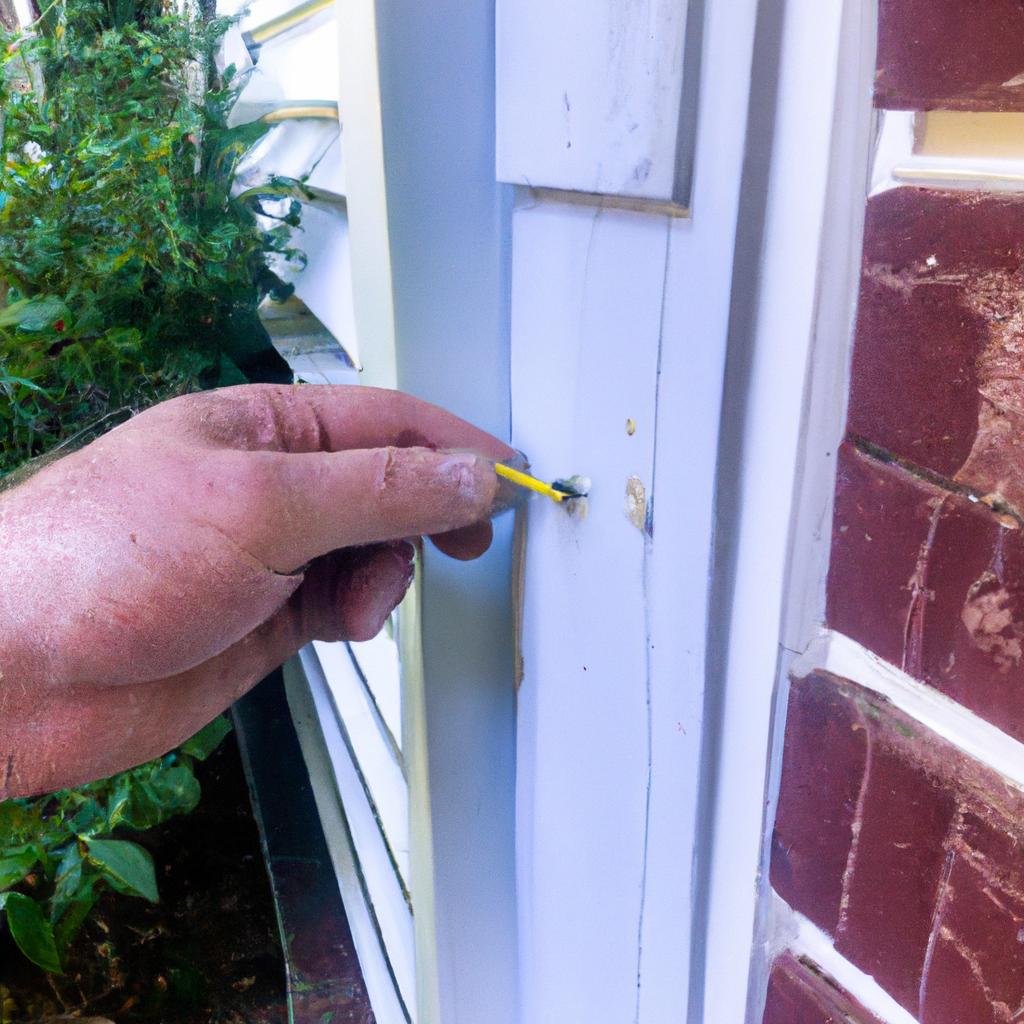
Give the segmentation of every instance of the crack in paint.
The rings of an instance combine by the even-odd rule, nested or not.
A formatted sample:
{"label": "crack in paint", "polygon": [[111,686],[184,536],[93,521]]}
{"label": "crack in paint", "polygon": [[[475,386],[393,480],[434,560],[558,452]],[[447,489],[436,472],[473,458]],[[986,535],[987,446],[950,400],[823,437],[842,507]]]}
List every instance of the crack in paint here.
{"label": "crack in paint", "polygon": [[664,265],[655,375],[654,402],[655,422],[651,462],[651,491],[646,507],[642,570],[644,601],[646,732],[647,755],[644,818],[643,859],[641,878],[637,936],[635,1024],[640,1024],[643,956],[643,935],[646,911],[648,866],[653,778],[653,743],[652,666],[653,634],[650,595],[650,568],[653,540],[654,491],[657,477],[658,435],[657,426],[657,411],[659,407],[660,389],[671,239],[672,219],[666,217],[665,230]]}

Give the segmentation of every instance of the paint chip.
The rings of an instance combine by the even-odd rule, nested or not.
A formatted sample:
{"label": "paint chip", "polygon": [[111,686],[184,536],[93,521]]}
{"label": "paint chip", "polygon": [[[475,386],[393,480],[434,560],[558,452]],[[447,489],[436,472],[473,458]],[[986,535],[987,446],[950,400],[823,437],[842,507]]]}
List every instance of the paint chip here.
{"label": "paint chip", "polygon": [[646,490],[640,478],[634,475],[629,477],[626,483],[624,511],[627,517],[634,526],[642,532],[645,531],[647,509]]}

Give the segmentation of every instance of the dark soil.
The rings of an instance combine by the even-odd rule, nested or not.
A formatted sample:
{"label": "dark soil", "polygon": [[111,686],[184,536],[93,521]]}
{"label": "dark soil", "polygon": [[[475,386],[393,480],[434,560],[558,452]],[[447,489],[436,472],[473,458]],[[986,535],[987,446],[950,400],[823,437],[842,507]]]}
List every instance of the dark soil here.
{"label": "dark soil", "polygon": [[110,1021],[114,1024],[284,1024],[287,1020],[285,973],[272,898],[235,737],[232,733],[205,763],[195,765],[204,795],[195,812],[130,838],[149,848],[157,866],[161,897],[159,906],[107,891],[70,952],[64,977],[51,977],[22,958],[6,933],[0,936],[0,1024],[53,1020]]}

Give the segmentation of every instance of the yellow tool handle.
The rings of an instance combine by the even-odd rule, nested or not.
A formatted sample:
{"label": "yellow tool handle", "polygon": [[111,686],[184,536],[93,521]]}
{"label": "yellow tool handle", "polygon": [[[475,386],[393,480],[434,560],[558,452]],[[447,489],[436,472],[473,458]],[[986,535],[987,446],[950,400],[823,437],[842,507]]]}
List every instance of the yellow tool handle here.
{"label": "yellow tool handle", "polygon": [[567,497],[571,496],[554,488],[550,485],[525,473],[500,463],[495,463],[495,471],[501,477],[511,482],[544,495],[557,502],[561,502]]}

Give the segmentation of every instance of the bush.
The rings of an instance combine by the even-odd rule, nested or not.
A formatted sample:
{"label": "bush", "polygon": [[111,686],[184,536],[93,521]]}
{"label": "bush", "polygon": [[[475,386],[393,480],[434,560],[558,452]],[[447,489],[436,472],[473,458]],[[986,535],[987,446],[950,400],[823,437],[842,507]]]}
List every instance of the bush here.
{"label": "bush", "polygon": [[142,846],[120,837],[122,831],[143,831],[196,808],[201,790],[193,772],[193,761],[204,760],[231,728],[221,716],[177,751],[112,778],[35,800],[12,800],[0,803],[0,904],[16,944],[25,956],[47,971],[60,973],[62,956],[91,911],[104,887],[155,902],[159,899],[152,857]]}
{"label": "bush", "polygon": [[6,289],[6,305],[0,312],[0,387],[4,394],[0,473],[8,472],[116,408],[139,408],[180,391],[216,384],[242,382],[254,362],[274,360],[255,311],[268,292],[283,298],[290,292],[270,266],[275,258],[300,259],[290,244],[291,229],[298,224],[299,204],[294,199],[277,227],[262,230],[254,214],[264,213],[258,195],[231,196],[237,162],[268,128],[259,123],[228,127],[228,114],[239,90],[232,68],[218,80],[207,70],[228,22],[163,11],[161,4],[67,0],[51,8],[34,33],[0,35],[0,287]]}

